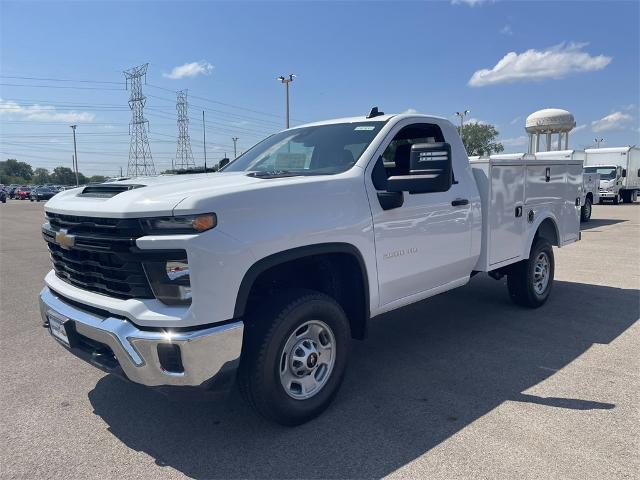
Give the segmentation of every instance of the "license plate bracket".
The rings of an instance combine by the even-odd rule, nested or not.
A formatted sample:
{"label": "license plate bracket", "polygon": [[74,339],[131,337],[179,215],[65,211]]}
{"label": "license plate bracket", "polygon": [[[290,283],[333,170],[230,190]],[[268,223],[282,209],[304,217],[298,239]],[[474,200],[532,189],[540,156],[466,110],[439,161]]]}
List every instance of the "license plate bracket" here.
{"label": "license plate bracket", "polygon": [[70,348],[70,341],[67,329],[67,327],[70,323],[70,319],[55,311],[51,309],[47,311],[47,317],[49,322],[49,326],[50,332],[55,338],[66,346]]}

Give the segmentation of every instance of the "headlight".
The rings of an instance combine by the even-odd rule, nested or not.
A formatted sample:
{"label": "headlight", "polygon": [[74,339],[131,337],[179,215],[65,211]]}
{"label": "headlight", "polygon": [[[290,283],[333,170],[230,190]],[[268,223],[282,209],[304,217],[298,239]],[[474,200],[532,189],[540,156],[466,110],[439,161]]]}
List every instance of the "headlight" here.
{"label": "headlight", "polygon": [[191,303],[191,295],[190,272],[187,260],[169,260],[167,261],[158,261],[144,262],[143,266],[153,292],[156,298],[166,304],[171,305],[183,305]]}
{"label": "headlight", "polygon": [[140,219],[140,222],[145,234],[190,234],[202,232],[214,228],[217,224],[217,217],[213,212],[207,214],[174,216],[160,217],[155,217]]}

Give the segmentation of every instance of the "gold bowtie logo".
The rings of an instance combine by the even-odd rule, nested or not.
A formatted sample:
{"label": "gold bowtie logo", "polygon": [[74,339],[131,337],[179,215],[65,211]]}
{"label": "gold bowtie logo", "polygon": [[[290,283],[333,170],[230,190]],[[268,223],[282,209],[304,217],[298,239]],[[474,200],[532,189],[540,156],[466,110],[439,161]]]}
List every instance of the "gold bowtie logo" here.
{"label": "gold bowtie logo", "polygon": [[58,245],[65,249],[71,249],[75,244],[75,235],[71,235],[67,233],[67,230],[61,230],[56,233],[55,240]]}

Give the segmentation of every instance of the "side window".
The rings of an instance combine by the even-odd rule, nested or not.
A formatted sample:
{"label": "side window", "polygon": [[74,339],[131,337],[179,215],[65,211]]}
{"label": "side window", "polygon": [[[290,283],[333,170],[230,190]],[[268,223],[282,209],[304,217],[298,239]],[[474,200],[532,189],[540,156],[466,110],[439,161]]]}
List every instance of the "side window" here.
{"label": "side window", "polygon": [[372,174],[372,180],[376,189],[381,190],[385,189],[384,183],[387,178],[391,176],[408,175],[409,173],[411,148],[413,144],[426,143],[433,143],[444,142],[444,137],[441,130],[437,125],[424,123],[420,124],[413,124],[405,127],[400,130],[389,144],[377,162]]}

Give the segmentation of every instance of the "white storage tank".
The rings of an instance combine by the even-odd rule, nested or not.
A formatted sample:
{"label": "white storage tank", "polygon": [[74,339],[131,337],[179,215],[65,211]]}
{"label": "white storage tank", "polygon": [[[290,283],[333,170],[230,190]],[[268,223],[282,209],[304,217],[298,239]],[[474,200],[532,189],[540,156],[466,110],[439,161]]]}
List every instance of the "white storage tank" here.
{"label": "white storage tank", "polygon": [[[535,112],[528,116],[525,123],[525,129],[529,136],[529,153],[535,153],[540,151],[540,141],[542,135],[546,138],[546,151],[568,149],[568,142],[569,132],[577,125],[574,117],[569,111],[555,108],[547,108]],[[552,135],[557,135],[557,140],[555,143]]]}

